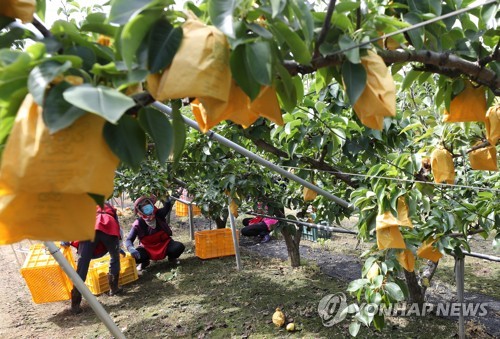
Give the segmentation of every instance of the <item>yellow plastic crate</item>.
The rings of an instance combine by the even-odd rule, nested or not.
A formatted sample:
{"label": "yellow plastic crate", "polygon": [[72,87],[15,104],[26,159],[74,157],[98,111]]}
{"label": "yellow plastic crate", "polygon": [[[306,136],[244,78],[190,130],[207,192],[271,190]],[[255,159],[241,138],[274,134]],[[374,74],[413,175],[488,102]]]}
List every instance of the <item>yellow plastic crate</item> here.
{"label": "yellow plastic crate", "polygon": [[[175,212],[177,217],[184,217],[189,215],[188,212],[188,205],[184,204],[180,202],[176,202],[175,205]],[[201,215],[201,209],[196,205],[192,205],[192,208],[193,216],[196,216]]]}
{"label": "yellow plastic crate", "polygon": [[201,215],[201,211],[200,207],[199,207],[196,205],[192,205],[193,216],[196,216]]}
{"label": "yellow plastic crate", "polygon": [[[217,257],[230,256],[235,254],[233,241],[231,229],[227,228],[223,229],[207,230],[195,232],[195,251],[197,256],[202,259],[217,258]],[[239,231],[237,231],[237,237],[239,241]]]}
{"label": "yellow plastic crate", "polygon": [[176,202],[175,205],[175,212],[177,217],[183,217],[188,216],[188,207],[187,205],[180,202]]}
{"label": "yellow plastic crate", "polygon": [[[109,254],[97,259],[91,260],[89,267],[89,269],[85,283],[91,292],[95,295],[106,292],[110,290],[108,279],[110,257]],[[128,252],[125,257],[120,254],[120,264],[119,285],[121,286],[134,281],[138,279],[138,273],[136,267],[135,259]]]}
{"label": "yellow plastic crate", "polygon": [[[71,292],[73,285],[71,281],[67,276],[62,269],[43,244],[35,244],[31,246],[24,263],[20,271],[27,284],[32,296],[33,301],[38,304],[43,303],[67,300],[71,299]],[[76,267],[72,252],[69,247],[63,247],[61,250],[64,256],[73,267]]]}

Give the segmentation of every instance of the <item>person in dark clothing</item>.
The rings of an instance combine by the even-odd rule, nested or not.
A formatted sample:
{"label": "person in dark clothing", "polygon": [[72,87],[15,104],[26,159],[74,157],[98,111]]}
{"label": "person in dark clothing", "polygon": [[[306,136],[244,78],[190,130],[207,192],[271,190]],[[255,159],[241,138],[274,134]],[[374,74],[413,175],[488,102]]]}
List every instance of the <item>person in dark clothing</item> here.
{"label": "person in dark clothing", "polygon": [[[279,220],[258,216],[251,218],[245,218],[242,222],[244,226],[241,230],[241,234],[245,236],[257,236],[261,243],[270,242],[271,238],[270,234],[272,226],[279,222],[277,221]],[[257,212],[261,214],[267,214],[267,207],[263,208],[260,202],[258,206]]]}
{"label": "person in dark clothing", "polygon": [[[110,261],[108,279],[110,290],[109,295],[113,296],[124,291],[118,286],[120,267],[120,240],[122,236],[116,209],[110,203],[105,203],[103,207],[97,206],[95,229],[95,237],[93,241],[74,241],[70,244],[77,248],[78,257],[77,266],[77,273],[84,282],[88,272],[91,259],[99,258],[109,252],[110,256]],[[73,287],[71,294],[71,310],[74,314],[78,314],[82,312],[80,305],[83,297],[77,288]],[[62,245],[69,246],[69,242],[63,242]]]}
{"label": "person in dark clothing", "polygon": [[[172,204],[169,198],[163,202],[163,207],[158,209],[155,205],[157,198],[153,195],[148,197],[144,196],[136,200],[134,204],[134,210],[138,217],[134,222],[128,235],[125,241],[125,246],[135,259],[138,265],[137,269],[140,271],[149,266],[151,260],[161,260],[168,257],[169,262],[176,264],[180,263],[178,259],[186,247],[180,242],[176,241],[171,238],[172,232],[166,220],[167,215],[171,210]],[[139,246],[134,247],[134,242],[137,237],[139,240]]]}

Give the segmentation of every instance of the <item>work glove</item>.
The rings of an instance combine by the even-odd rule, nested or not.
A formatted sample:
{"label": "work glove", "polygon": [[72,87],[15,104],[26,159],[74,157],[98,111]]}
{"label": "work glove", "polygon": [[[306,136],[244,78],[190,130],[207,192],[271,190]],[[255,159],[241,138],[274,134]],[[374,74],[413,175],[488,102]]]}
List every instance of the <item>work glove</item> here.
{"label": "work glove", "polygon": [[119,252],[124,258],[126,256],[126,252],[121,248],[120,247]]}
{"label": "work glove", "polygon": [[128,250],[131,255],[136,259],[139,260],[140,258],[140,252],[139,252],[134,248],[129,248]]}
{"label": "work glove", "polygon": [[59,244],[63,247],[68,247],[70,246],[70,242],[64,241],[63,241]]}

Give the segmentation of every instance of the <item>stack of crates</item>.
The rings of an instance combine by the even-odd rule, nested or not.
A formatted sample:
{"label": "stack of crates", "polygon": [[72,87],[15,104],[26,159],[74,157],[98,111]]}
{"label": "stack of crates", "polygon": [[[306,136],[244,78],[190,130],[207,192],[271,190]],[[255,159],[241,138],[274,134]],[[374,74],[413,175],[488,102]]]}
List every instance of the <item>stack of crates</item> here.
{"label": "stack of crates", "polygon": [[[89,269],[85,283],[91,292],[95,295],[101,294],[110,290],[108,279],[110,257],[109,254],[97,259],[91,260],[89,267]],[[138,279],[138,273],[136,267],[135,259],[128,252],[125,256],[120,255],[120,264],[119,285],[121,286],[134,281]]]}
{"label": "stack of crates", "polygon": [[[227,228],[222,229],[207,230],[195,232],[195,242],[196,256],[202,259],[207,259],[235,255],[235,253],[231,229]],[[239,231],[237,231],[237,237],[239,241]]]}
{"label": "stack of crates", "polygon": [[[33,301],[38,304],[43,303],[67,300],[71,299],[71,292],[73,285],[71,281],[64,272],[57,262],[42,243],[31,245],[24,263],[20,271],[27,284],[32,296]],[[75,268],[76,267],[72,252],[69,247],[63,247],[61,250],[67,261]]]}

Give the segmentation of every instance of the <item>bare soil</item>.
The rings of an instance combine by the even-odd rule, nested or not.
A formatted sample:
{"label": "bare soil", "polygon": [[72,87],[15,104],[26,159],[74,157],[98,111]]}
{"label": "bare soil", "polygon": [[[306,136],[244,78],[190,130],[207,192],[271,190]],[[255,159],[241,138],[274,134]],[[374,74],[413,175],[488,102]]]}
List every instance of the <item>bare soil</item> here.
{"label": "bare soil", "polygon": [[[304,241],[301,249],[304,265],[297,269],[290,268],[286,260],[286,250],[282,240],[276,239],[266,244],[256,244],[253,239],[240,238],[243,271],[237,271],[234,256],[203,261],[194,255],[193,243],[189,239],[187,218],[177,218],[172,215],[174,238],[186,244],[186,252],[181,257],[182,264],[176,268],[163,261],[153,263],[136,282],[125,285],[125,294],[113,297],[102,295],[97,297],[127,338],[163,338],[167,337],[204,338],[273,338],[277,337],[326,338],[348,337],[349,322],[345,321],[332,327],[324,327],[317,313],[318,302],[326,295],[344,291],[349,281],[358,277],[360,261],[355,257],[367,244],[362,244],[356,248],[357,241],[353,236],[339,235],[330,240],[317,243]],[[15,246],[0,246],[0,264],[3,269],[0,281],[0,336],[7,338],[110,338],[110,334],[84,300],[83,304],[84,312],[76,317],[69,312],[69,301],[40,304],[33,303],[30,293],[19,271],[23,255],[20,249],[27,249],[30,244],[26,241]],[[425,317],[409,317],[389,318],[387,327],[381,332],[362,327],[359,337],[410,338],[454,338],[457,332],[457,321],[429,315]],[[481,292],[498,307],[498,300],[490,296],[498,291],[498,264],[467,258],[468,272],[475,277],[465,282],[467,291]],[[467,323],[468,336],[476,338],[500,337],[498,308],[492,319],[497,322],[489,325],[473,319]],[[292,333],[272,324],[271,317],[276,307],[280,307],[287,316],[287,322],[294,322],[300,330]],[[448,294],[453,294],[452,281],[445,281],[450,274],[449,266],[443,264],[444,277],[439,276],[439,286],[447,286]],[[197,230],[216,226],[202,217],[195,217],[195,226]],[[133,217],[126,209],[121,217],[124,228],[130,227]]]}

